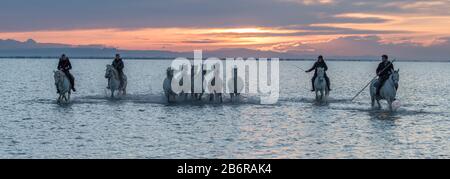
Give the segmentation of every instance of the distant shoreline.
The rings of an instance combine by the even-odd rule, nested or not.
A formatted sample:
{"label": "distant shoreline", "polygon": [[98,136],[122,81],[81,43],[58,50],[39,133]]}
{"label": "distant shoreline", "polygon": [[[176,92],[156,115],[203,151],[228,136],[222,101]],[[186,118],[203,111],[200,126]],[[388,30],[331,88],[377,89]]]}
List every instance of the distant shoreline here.
{"label": "distant shoreline", "polygon": [[[138,60],[172,60],[177,58],[179,57],[170,57],[172,58],[166,57],[122,57],[123,59]],[[41,57],[32,57],[20,56],[6,57],[8,56],[2,57],[0,55],[0,59],[58,59],[59,57],[50,56],[46,57],[45,56]],[[366,62],[379,61],[378,59],[327,59],[327,61],[347,61],[362,62]],[[397,60],[400,62],[450,62],[450,60]],[[71,57],[71,59],[83,60],[86,59],[86,60],[93,59],[114,59],[114,57]],[[303,59],[283,58],[278,59],[281,61],[314,61],[317,59]],[[226,60],[226,58],[219,58],[222,60]],[[192,60],[194,58],[187,58]]]}

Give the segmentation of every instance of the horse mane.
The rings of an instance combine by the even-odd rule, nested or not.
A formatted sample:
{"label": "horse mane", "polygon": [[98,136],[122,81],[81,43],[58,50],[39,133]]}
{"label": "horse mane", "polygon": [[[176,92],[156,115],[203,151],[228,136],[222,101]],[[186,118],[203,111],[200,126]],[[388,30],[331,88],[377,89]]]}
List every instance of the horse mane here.
{"label": "horse mane", "polygon": [[58,74],[58,77],[62,77],[63,80],[65,76],[66,76],[64,72],[61,70],[56,70],[58,71],[54,71],[57,76]]}
{"label": "horse mane", "polygon": [[111,72],[115,75],[113,76],[118,79],[118,72],[112,65],[108,64],[107,67],[109,69],[113,71]]}

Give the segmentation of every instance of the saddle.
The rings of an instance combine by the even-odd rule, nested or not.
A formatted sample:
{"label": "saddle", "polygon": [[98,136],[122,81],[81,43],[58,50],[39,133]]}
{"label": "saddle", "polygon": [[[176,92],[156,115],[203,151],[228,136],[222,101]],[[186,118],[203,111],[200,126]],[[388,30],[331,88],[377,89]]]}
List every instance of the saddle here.
{"label": "saddle", "polygon": [[374,84],[375,87],[378,88],[380,84],[379,78],[378,80],[377,78]]}

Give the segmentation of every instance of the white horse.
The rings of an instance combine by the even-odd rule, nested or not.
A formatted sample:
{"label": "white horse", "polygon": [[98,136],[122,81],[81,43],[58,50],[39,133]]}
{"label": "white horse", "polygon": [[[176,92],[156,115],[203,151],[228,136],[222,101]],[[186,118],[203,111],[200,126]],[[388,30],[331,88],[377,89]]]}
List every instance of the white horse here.
{"label": "white horse", "polygon": [[[201,67],[192,66],[191,71],[191,99],[193,100],[197,100],[201,102],[204,91],[203,85],[204,75],[206,72],[201,65]],[[202,80],[200,84],[201,92],[196,92],[195,89],[196,86],[195,81],[196,76],[201,76]]]}
{"label": "white horse", "polygon": [[172,83],[171,85],[174,73],[173,75],[173,70],[170,68],[168,68],[166,73],[166,77],[163,83],[163,87],[165,95],[167,99],[168,103],[175,102],[176,100],[176,93],[173,92],[172,87]]}
{"label": "white horse", "polygon": [[118,71],[111,65],[106,65],[106,69],[105,78],[109,79],[108,80],[109,88],[111,91],[111,98],[114,98],[114,94],[116,90],[117,92],[118,90],[119,94],[126,95],[127,79],[126,75],[124,73],[123,76],[123,84],[121,87],[120,84],[119,74]]}
{"label": "white horse", "polygon": [[196,98],[200,101],[201,101],[205,92],[205,83],[204,79],[205,81],[205,76],[207,73],[207,71],[202,68],[201,72],[202,78],[202,85],[201,83],[202,92],[197,94],[196,93]]}
{"label": "white horse", "polygon": [[380,96],[376,96],[376,86],[378,82],[378,80],[376,79],[372,81],[370,91],[372,104],[372,108],[376,107],[375,106],[375,101],[377,102],[379,110],[381,107],[380,100],[384,99],[388,102],[389,108],[390,111],[394,111],[393,110],[392,104],[395,100],[397,92],[397,88],[399,81],[400,76],[399,75],[399,70],[396,71],[392,70],[392,72],[388,80],[385,82],[380,91]]}
{"label": "white horse", "polygon": [[54,71],[54,78],[56,87],[59,92],[59,96],[57,100],[58,103],[64,102],[68,103],[70,102],[71,88],[71,84],[68,77],[67,77],[63,71],[59,70],[60,71]]}
{"label": "white horse", "polygon": [[329,95],[329,89],[328,89],[325,77],[325,69],[323,68],[317,68],[317,76],[314,82],[316,98],[316,101],[320,103],[321,102],[327,102],[327,99]]}
{"label": "white horse", "polygon": [[[222,87],[223,82],[219,75],[218,71],[216,71],[216,64],[215,66],[214,64],[213,69],[210,73],[214,73],[214,77],[209,83],[208,88],[210,93],[209,96],[209,101],[211,102],[215,102],[217,101],[221,103],[223,102],[223,94],[222,96],[223,91]],[[221,87],[220,91],[215,89],[216,85],[220,87]]]}
{"label": "white horse", "polygon": [[[217,91],[211,87],[210,87],[209,91],[212,92],[209,95],[209,101],[211,102],[215,102],[217,101],[221,103],[223,102],[223,98],[222,91]],[[223,81],[219,78],[214,78],[211,82],[212,85],[221,84],[222,82]]]}
{"label": "white horse", "polygon": [[229,81],[228,84],[229,89],[231,89],[230,97],[232,102],[236,99],[235,98],[239,99],[240,93],[241,92],[242,92],[244,86],[243,81],[241,78],[238,78],[238,70],[237,68],[233,68],[233,80]]}

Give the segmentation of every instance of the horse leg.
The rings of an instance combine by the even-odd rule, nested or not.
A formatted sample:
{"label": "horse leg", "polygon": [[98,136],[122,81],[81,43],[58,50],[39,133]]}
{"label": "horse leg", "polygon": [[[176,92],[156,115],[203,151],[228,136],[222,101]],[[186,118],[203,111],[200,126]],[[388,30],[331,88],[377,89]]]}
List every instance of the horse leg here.
{"label": "horse leg", "polygon": [[393,109],[392,104],[392,100],[387,100],[390,112],[391,111],[392,113]]}
{"label": "horse leg", "polygon": [[112,90],[111,91],[111,98],[114,98],[114,92],[116,91]]}
{"label": "horse leg", "polygon": [[62,100],[64,100],[66,103],[67,100],[66,95],[67,94],[63,93]]}
{"label": "horse leg", "polygon": [[376,100],[378,105],[378,109],[382,109],[382,107],[380,103],[380,100]]}
{"label": "horse leg", "polygon": [[375,98],[373,94],[371,97],[371,106],[373,110],[375,106]]}
{"label": "horse leg", "polygon": [[324,102],[325,102],[325,90],[322,90],[321,93],[321,101]]}
{"label": "horse leg", "polygon": [[322,89],[320,92],[320,101],[323,102],[324,96],[324,91]]}
{"label": "horse leg", "polygon": [[315,91],[316,97],[316,101],[320,100],[319,99],[319,94],[317,90]]}

